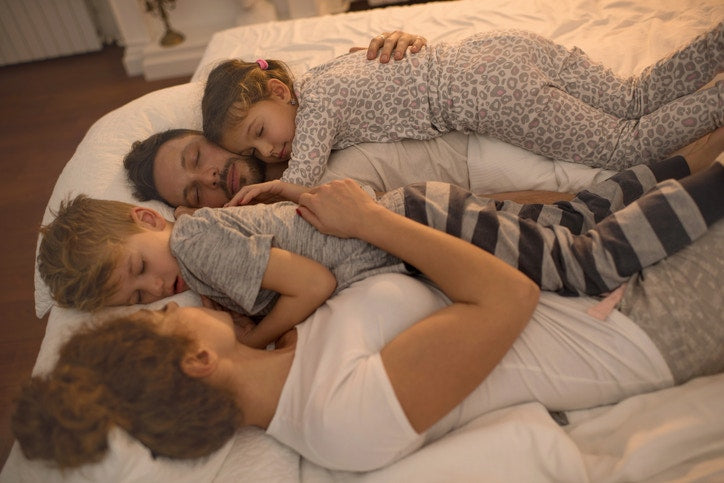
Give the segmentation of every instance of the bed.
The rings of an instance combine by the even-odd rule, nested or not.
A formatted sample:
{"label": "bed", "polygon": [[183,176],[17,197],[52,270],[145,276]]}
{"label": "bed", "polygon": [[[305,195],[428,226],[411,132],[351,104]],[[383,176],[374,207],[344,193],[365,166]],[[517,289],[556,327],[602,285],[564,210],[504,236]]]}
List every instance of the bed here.
{"label": "bed", "polygon": [[[537,402],[490,412],[394,464],[370,473],[331,472],[310,462],[257,429],[243,429],[219,451],[200,461],[176,462],[153,458],[147,449],[119,430],[111,433],[109,454],[101,463],[62,473],[41,462],[26,461],[16,443],[0,476],[1,482],[104,481],[143,482],[147,481],[214,482],[272,481],[299,482],[351,481],[368,482],[409,481],[426,482],[449,481],[724,481],[724,374],[692,380],[685,385],[627,399],[616,405],[566,413],[568,424],[562,426]],[[622,74],[636,72],[724,18],[724,3],[720,0],[462,0],[399,7],[238,27],[214,35],[190,83],[150,93],[104,116],[92,126],[60,176],[48,204],[43,223],[52,220],[52,209],[70,194],[84,193],[96,197],[133,201],[120,161],[133,141],[170,127],[200,128],[199,104],[205,76],[217,60],[236,56],[250,58],[284,58],[297,73],[347,51],[350,46],[365,46],[373,34],[396,28],[423,35],[430,41],[462,37],[474,31],[514,27],[535,31],[568,46],[576,45]],[[478,190],[490,192],[523,189],[577,189],[607,173],[552,162],[480,135],[469,139],[469,162],[479,175]],[[49,312],[48,327],[33,371],[40,374],[52,366],[59,344],[89,315],[55,306],[36,270],[36,313],[40,317]],[[186,293],[174,297],[181,304],[199,304],[196,296]],[[171,219],[173,211],[159,202],[147,203]],[[345,317],[342,308],[333,316]]]}

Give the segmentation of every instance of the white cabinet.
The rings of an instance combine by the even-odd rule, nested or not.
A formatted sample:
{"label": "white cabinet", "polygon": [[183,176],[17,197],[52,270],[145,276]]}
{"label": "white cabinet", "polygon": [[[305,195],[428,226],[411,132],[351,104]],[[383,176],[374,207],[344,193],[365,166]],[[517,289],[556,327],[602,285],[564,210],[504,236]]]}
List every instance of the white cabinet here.
{"label": "white cabinet", "polygon": [[160,40],[165,32],[163,22],[159,17],[145,11],[143,0],[107,0],[120,33],[120,40],[125,49],[123,62],[128,75],[142,75],[149,80],[189,75],[193,73],[211,37],[215,32],[240,25],[283,19],[320,15],[346,11],[349,6],[349,0],[177,0],[174,8],[167,12],[171,27],[185,36],[185,40],[178,45],[166,47],[160,45]]}

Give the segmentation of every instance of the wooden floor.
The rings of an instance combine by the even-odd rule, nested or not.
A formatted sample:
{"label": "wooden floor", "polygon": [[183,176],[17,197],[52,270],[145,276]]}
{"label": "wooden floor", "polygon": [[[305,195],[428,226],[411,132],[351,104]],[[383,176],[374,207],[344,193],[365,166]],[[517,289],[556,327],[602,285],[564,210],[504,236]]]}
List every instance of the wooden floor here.
{"label": "wooden floor", "polygon": [[22,382],[29,377],[44,333],[47,319],[41,320],[34,315],[33,272],[37,232],[47,202],[59,174],[92,123],[104,114],[150,91],[188,81],[188,77],[148,82],[141,77],[127,78],[122,65],[122,48],[109,45],[100,52],[0,68],[0,235],[2,239],[0,247],[0,411],[0,464],[4,465],[13,441],[9,427],[12,402]]}

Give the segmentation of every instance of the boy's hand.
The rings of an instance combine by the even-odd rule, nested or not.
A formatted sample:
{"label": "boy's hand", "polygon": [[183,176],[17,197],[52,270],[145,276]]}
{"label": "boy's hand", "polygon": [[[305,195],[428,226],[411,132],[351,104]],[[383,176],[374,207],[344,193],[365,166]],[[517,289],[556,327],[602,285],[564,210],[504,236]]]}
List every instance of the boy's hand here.
{"label": "boy's hand", "polygon": [[297,202],[301,194],[309,191],[309,188],[302,186],[276,180],[266,182],[243,186],[224,207],[232,206],[245,205],[252,202],[257,203],[270,203],[287,200]]}
{"label": "boy's hand", "polygon": [[[409,47],[411,53],[415,53],[419,52],[421,48],[427,44],[427,40],[421,36],[397,30],[393,32],[384,32],[376,37],[372,38],[367,49],[367,59],[370,60],[376,59],[379,53],[379,63],[388,63],[393,54],[395,60],[401,60]],[[353,52],[364,49],[360,47],[352,47],[349,52]]]}
{"label": "boy's hand", "polygon": [[291,329],[283,334],[283,335],[279,337],[275,343],[275,348],[279,349],[290,346],[295,344],[297,340],[297,333],[296,329]]}
{"label": "boy's hand", "polygon": [[183,206],[179,206],[175,208],[174,213],[174,217],[177,219],[181,216],[185,214],[193,215],[192,214],[199,208],[195,208]]}
{"label": "boy's hand", "polygon": [[228,312],[231,316],[232,320],[236,327],[235,331],[237,339],[241,342],[243,342],[245,337],[255,328],[256,324],[251,318],[241,313],[229,310],[206,296],[202,295],[201,297],[202,307]]}

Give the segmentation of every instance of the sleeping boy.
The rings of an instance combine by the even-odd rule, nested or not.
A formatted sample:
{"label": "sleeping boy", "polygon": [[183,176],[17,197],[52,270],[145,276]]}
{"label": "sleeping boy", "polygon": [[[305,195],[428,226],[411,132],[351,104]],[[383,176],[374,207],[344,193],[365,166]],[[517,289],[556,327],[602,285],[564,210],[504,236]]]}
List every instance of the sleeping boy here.
{"label": "sleeping boy", "polygon": [[[414,273],[414,269],[386,252],[357,239],[342,239],[316,231],[302,199],[310,189],[275,181],[273,190],[292,201],[217,209],[205,208],[171,223],[152,209],[114,201],[93,200],[82,195],[62,204],[55,220],[43,228],[38,260],[40,273],[58,304],[91,311],[108,305],[128,305],[153,302],[189,288],[234,312],[262,317],[258,324],[239,331],[240,342],[262,348],[305,318],[334,293],[365,277],[387,272]],[[707,227],[723,216],[724,167],[719,163],[690,176],[690,166],[683,157],[674,157],[648,167],[641,165],[622,172],[565,202],[552,205],[521,205],[478,197],[460,188],[442,183],[422,183],[394,190],[382,196],[378,205],[476,244],[524,272],[545,290],[595,295],[613,290],[642,268],[676,252],[703,234]],[[355,182],[347,179],[350,189],[362,190]],[[677,234],[652,240],[659,234]]]}

